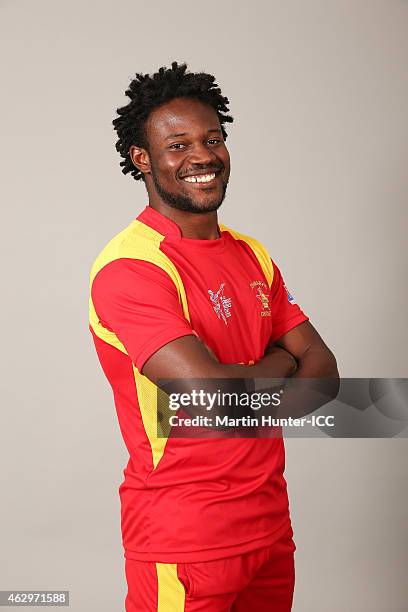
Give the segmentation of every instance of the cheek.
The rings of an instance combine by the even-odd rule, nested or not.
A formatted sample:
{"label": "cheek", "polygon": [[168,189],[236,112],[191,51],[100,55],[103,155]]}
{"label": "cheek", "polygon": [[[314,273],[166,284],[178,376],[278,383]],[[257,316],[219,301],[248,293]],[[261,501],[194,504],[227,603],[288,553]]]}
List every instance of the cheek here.
{"label": "cheek", "polygon": [[180,159],[176,159],[173,155],[163,155],[160,159],[159,164],[160,162],[160,169],[167,174],[173,174],[173,176],[176,176],[179,168],[180,168],[182,163]]}
{"label": "cheek", "polygon": [[219,153],[219,158],[222,163],[224,167],[224,173],[229,174],[230,170],[230,157],[228,152],[229,151],[225,149],[220,155]]}
{"label": "cheek", "polygon": [[162,181],[175,180],[177,176],[180,165],[180,161],[175,159],[174,157],[170,155],[164,154],[160,152],[152,150],[150,160],[151,166],[157,177]]}
{"label": "cheek", "polygon": [[230,162],[230,158],[228,150],[225,150],[225,162],[224,160],[225,165],[229,170]]}

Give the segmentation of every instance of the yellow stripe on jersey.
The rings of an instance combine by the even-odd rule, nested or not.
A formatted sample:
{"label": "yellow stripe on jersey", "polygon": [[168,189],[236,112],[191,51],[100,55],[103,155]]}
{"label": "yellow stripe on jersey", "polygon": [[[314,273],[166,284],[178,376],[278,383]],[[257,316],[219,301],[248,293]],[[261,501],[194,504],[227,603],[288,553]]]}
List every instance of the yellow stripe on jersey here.
{"label": "yellow stripe on jersey", "polygon": [[[138,259],[152,263],[164,270],[170,277],[176,287],[185,318],[190,321],[187,299],[183,283],[177,269],[173,263],[160,249],[160,243],[164,239],[163,235],[138,220],[134,220],[111,240],[100,253],[92,267],[90,277],[90,291],[95,277],[102,268],[116,259],[125,258]],[[90,296],[89,303],[90,323],[93,330],[98,337],[127,354],[126,349],[113,332],[111,332],[101,325]]]}
{"label": "yellow stripe on jersey", "polygon": [[[91,270],[90,281],[90,293],[93,281],[98,272],[112,261],[122,258],[129,258],[147,261],[156,265],[165,271],[170,277],[176,287],[185,318],[190,321],[187,299],[183,283],[175,265],[165,254],[160,251],[160,243],[164,239],[163,235],[138,220],[133,220],[130,225],[114,237],[105,247],[95,261]],[[139,372],[137,368],[133,366],[135,381],[143,424],[151,447],[153,464],[155,468],[163,455],[167,439],[163,437],[158,437],[157,426],[157,386]],[[106,329],[100,322],[92,301],[91,293],[89,303],[89,310],[90,324],[95,334],[104,341],[126,354],[126,349],[114,332]],[[166,402],[161,402],[162,411],[166,409]],[[159,431],[160,435],[168,435],[168,432]],[[168,421],[164,418],[163,423]]]}
{"label": "yellow stripe on jersey", "polygon": [[133,366],[136,387],[141,414],[144,427],[151,446],[154,470],[163,455],[169,431],[164,429],[160,423],[169,425],[169,418],[172,413],[169,407],[169,397],[135,367]]}
{"label": "yellow stripe on jersey", "polygon": [[158,605],[157,612],[183,612],[185,608],[185,590],[177,575],[177,564],[172,564],[156,563],[156,567],[158,583]]}
{"label": "yellow stripe on jersey", "polygon": [[250,247],[254,253],[263,271],[268,283],[269,289],[272,284],[274,271],[273,270],[273,266],[268,252],[262,244],[257,240],[249,236],[242,234],[231,229],[224,225],[219,225],[221,231],[227,231],[237,240],[241,240],[247,243]]}

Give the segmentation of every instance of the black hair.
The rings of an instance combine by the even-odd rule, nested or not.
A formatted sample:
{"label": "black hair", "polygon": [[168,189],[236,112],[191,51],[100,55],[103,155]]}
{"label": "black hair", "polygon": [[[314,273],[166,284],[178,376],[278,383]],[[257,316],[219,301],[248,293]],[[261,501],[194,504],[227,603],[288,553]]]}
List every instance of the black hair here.
{"label": "black hair", "polygon": [[187,72],[187,63],[178,64],[175,60],[170,68],[162,67],[153,75],[137,73],[125,93],[131,100],[127,105],[117,109],[118,116],[112,122],[118,136],[116,144],[116,149],[123,159],[120,163],[123,174],[130,173],[135,180],[144,179],[144,175],[135,167],[130,158],[129,149],[133,145],[149,150],[144,128],[146,120],[152,111],[164,103],[179,97],[187,97],[197,99],[212,106],[217,113],[220,123],[224,140],[228,137],[223,124],[233,121],[233,116],[227,115],[229,100],[222,95],[213,75],[202,72],[198,73]]}

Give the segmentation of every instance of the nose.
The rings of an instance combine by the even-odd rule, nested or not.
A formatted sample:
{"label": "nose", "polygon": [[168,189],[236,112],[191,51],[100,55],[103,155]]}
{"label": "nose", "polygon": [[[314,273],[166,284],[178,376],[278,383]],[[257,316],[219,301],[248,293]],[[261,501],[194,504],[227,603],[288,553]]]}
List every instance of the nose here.
{"label": "nose", "polygon": [[190,164],[203,165],[208,165],[213,163],[217,158],[213,151],[208,148],[205,143],[197,143],[190,152],[189,159]]}

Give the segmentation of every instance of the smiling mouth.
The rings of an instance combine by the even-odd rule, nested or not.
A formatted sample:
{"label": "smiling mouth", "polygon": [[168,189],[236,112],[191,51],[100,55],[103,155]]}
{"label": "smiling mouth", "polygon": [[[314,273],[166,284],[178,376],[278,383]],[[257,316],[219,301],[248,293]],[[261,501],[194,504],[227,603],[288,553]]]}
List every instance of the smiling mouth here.
{"label": "smiling mouth", "polygon": [[182,180],[185,182],[197,184],[207,184],[212,183],[215,179],[218,173],[219,172],[212,172],[212,173],[193,175],[185,177]]}

